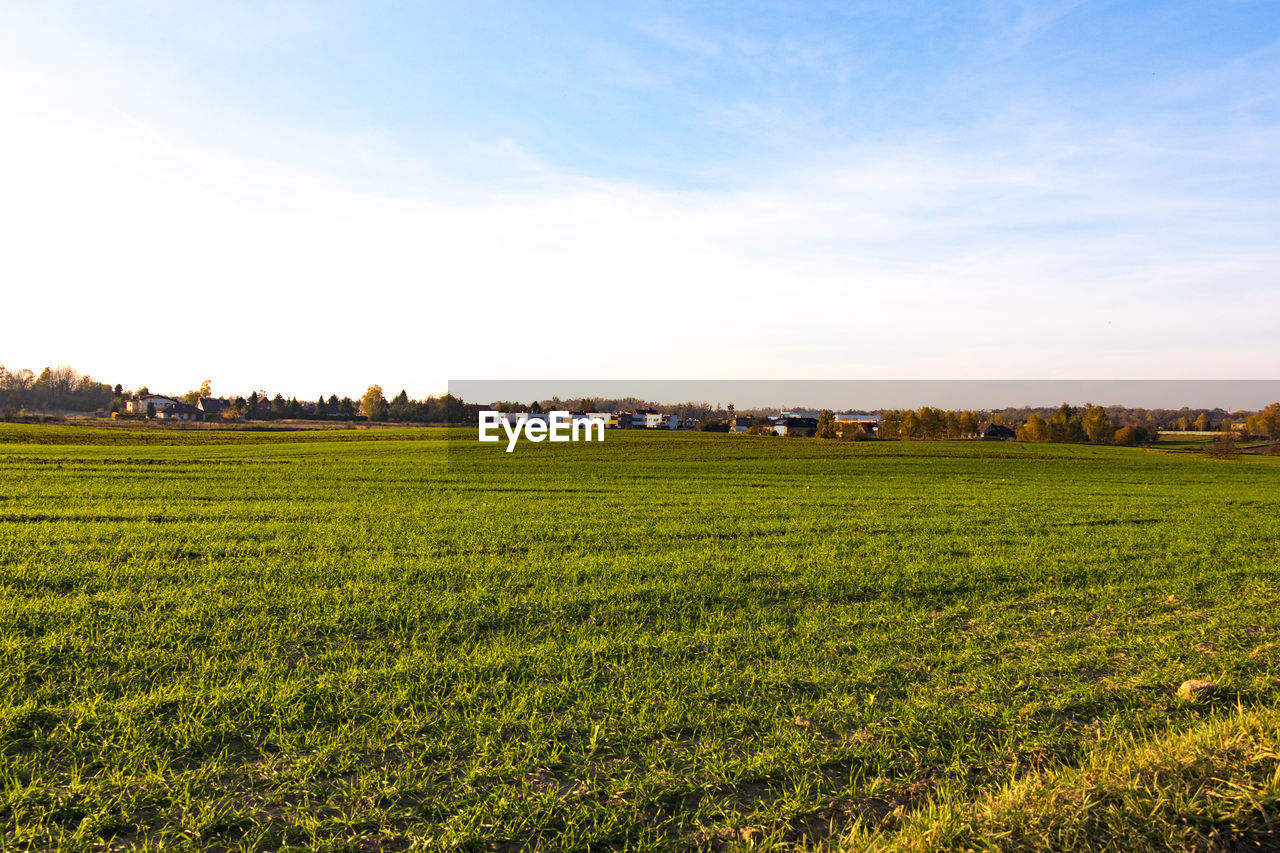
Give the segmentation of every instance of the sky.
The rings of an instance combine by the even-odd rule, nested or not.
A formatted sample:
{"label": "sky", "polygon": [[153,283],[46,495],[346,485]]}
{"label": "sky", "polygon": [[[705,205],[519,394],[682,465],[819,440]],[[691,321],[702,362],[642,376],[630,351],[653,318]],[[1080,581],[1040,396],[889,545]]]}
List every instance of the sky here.
{"label": "sky", "polygon": [[371,383],[423,397],[461,379],[1277,379],[1280,340],[1280,3],[1243,0],[1132,2],[893,2],[721,3],[401,2],[0,0],[0,363],[12,369],[67,363],[104,381],[179,393],[211,378],[216,393],[359,394]]}

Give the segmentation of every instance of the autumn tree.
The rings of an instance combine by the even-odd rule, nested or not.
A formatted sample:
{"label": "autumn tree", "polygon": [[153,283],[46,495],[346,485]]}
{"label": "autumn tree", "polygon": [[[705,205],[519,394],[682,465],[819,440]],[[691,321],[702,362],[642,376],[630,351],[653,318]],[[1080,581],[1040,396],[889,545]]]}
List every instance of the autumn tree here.
{"label": "autumn tree", "polygon": [[388,404],[380,385],[375,384],[370,386],[362,397],[360,403],[360,413],[370,421],[381,421],[386,419]]}
{"label": "autumn tree", "polygon": [[1048,426],[1045,420],[1038,414],[1032,413],[1024,424],[1017,429],[1016,435],[1018,440],[1040,442],[1047,441],[1049,436]]}
{"label": "autumn tree", "polygon": [[[838,437],[834,412],[830,410],[822,410],[819,416],[815,433],[816,438],[829,439],[834,439]],[[732,404],[729,409],[732,411]]]}
{"label": "autumn tree", "polygon": [[1098,444],[1112,444],[1116,428],[1104,408],[1100,406],[1088,406],[1082,418],[1082,427],[1090,443]]}
{"label": "autumn tree", "polygon": [[906,410],[901,417],[899,428],[899,433],[902,439],[913,439],[919,437],[921,426],[920,419],[914,411]]}
{"label": "autumn tree", "polygon": [[212,397],[212,391],[211,380],[207,379],[201,383],[198,389],[189,390],[180,398],[188,404],[193,406],[198,404],[200,400]]}
{"label": "autumn tree", "polygon": [[881,439],[898,439],[900,436],[900,418],[896,411],[890,410],[882,413],[881,422],[879,426],[878,435]]}

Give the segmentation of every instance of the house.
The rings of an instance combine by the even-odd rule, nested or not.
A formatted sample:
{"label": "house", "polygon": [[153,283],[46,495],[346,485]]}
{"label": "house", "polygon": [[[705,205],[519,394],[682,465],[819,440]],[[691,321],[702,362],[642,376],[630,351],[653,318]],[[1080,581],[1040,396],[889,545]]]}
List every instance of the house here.
{"label": "house", "polygon": [[194,421],[205,421],[205,412],[196,406],[181,402],[175,402],[161,408],[157,408],[155,412],[155,418],[163,420]]}
{"label": "house", "polygon": [[616,413],[606,412],[589,412],[586,416],[591,419],[604,421],[607,428],[619,428],[619,417]]}
{"label": "house", "polygon": [[197,402],[197,407],[204,412],[206,419],[211,418],[220,417],[229,407],[228,401],[214,398],[202,398]]}
{"label": "house", "polygon": [[152,395],[148,394],[126,402],[126,412],[135,415],[146,415],[149,411],[157,413],[166,406],[177,404],[178,400],[160,395]]}
{"label": "house", "polygon": [[679,417],[676,415],[669,415],[657,412],[649,412],[645,414],[644,427],[648,429],[667,429],[674,430],[679,428]]}
{"label": "house", "polygon": [[618,427],[626,429],[637,428],[645,428],[648,414],[658,414],[652,410],[638,410],[640,411],[618,413]]}
{"label": "house", "polygon": [[992,423],[987,425],[985,429],[980,433],[981,437],[985,440],[1011,440],[1016,438],[1016,431],[1013,427],[1001,424],[996,424]]}
{"label": "house", "polygon": [[731,419],[729,425],[730,432],[739,433],[747,432],[751,428],[754,419],[750,416],[738,416]]}
{"label": "house", "polygon": [[878,415],[866,414],[844,413],[835,415],[837,426],[843,434],[847,424],[850,428],[860,426],[864,433],[870,436],[877,436],[882,418]]}
{"label": "house", "polygon": [[779,435],[788,436],[806,436],[810,437],[815,434],[817,426],[817,419],[810,417],[781,417],[774,422],[774,432]]}

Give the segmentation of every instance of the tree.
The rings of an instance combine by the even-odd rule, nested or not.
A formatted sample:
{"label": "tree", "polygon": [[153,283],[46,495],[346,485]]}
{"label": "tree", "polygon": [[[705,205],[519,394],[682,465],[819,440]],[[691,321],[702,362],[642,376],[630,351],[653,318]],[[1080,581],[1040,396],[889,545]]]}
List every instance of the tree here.
{"label": "tree", "polygon": [[951,438],[958,438],[961,434],[960,416],[956,412],[948,410],[945,414],[945,426],[946,437]]}
{"label": "tree", "polygon": [[734,404],[730,403],[727,408],[726,414],[728,419],[732,420],[735,416],[735,408]]}
{"label": "tree", "polygon": [[[829,439],[834,439],[838,437],[834,412],[830,410],[823,410],[820,414],[817,423],[815,434],[816,438]],[[732,411],[732,403],[729,410]]]}
{"label": "tree", "polygon": [[914,411],[906,410],[903,414],[900,421],[899,432],[901,438],[906,439],[913,439],[919,437],[921,426],[920,419]]}
{"label": "tree", "polygon": [[281,394],[277,393],[270,403],[270,417],[274,419],[281,419],[288,416],[288,404]]}
{"label": "tree", "polygon": [[960,415],[959,422],[960,431],[962,435],[973,436],[977,434],[979,425],[977,415],[972,411],[965,411]]}
{"label": "tree", "polygon": [[402,422],[412,420],[415,416],[417,407],[412,402],[409,398],[406,391],[402,390],[391,402],[388,408],[388,416],[390,420]]}
{"label": "tree", "polygon": [[882,439],[896,439],[900,438],[900,421],[898,412],[892,410],[882,412],[878,435]]}
{"label": "tree", "polygon": [[1017,440],[1042,442],[1048,440],[1049,434],[1048,426],[1044,419],[1037,413],[1032,413],[1024,424],[1017,429]]}
{"label": "tree", "polygon": [[926,439],[935,439],[942,438],[946,432],[946,417],[943,411],[934,407],[924,406],[917,413],[921,431]]}
{"label": "tree", "polygon": [[182,395],[182,400],[190,405],[197,405],[201,399],[212,397],[211,380],[207,379],[201,383],[198,389],[191,390]]}
{"label": "tree", "polygon": [[325,399],[322,393],[317,398],[314,409],[314,416],[318,418],[322,418],[326,415],[325,404]]}
{"label": "tree", "polygon": [[1230,458],[1236,455],[1238,452],[1233,436],[1226,434],[1219,434],[1205,447],[1205,452],[1212,456],[1222,459]]}
{"label": "tree", "polygon": [[1114,444],[1122,446],[1134,446],[1150,444],[1154,437],[1151,431],[1140,425],[1129,425],[1116,430],[1113,439]]}
{"label": "tree", "polygon": [[1089,442],[1096,444],[1111,444],[1115,434],[1116,428],[1104,408],[1097,406],[1088,406],[1082,419],[1082,425]]}
{"label": "tree", "polygon": [[369,387],[361,399],[360,408],[360,413],[372,421],[381,421],[386,419],[388,408],[388,404],[380,385],[374,384]]}
{"label": "tree", "polygon": [[356,413],[356,404],[350,397],[343,397],[338,403],[336,408],[341,415],[345,417],[353,417]]}
{"label": "tree", "polygon": [[1210,430],[1210,423],[1206,413],[1201,412],[1194,422],[1194,430],[1203,432]]}

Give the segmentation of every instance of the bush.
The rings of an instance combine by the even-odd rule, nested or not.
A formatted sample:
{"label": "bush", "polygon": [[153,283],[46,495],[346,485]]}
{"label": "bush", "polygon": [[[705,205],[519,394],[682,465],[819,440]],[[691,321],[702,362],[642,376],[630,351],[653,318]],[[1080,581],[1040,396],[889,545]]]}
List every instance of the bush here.
{"label": "bush", "polygon": [[1155,438],[1153,432],[1142,426],[1126,426],[1117,430],[1114,435],[1113,443],[1117,445],[1128,446],[1149,445]]}

